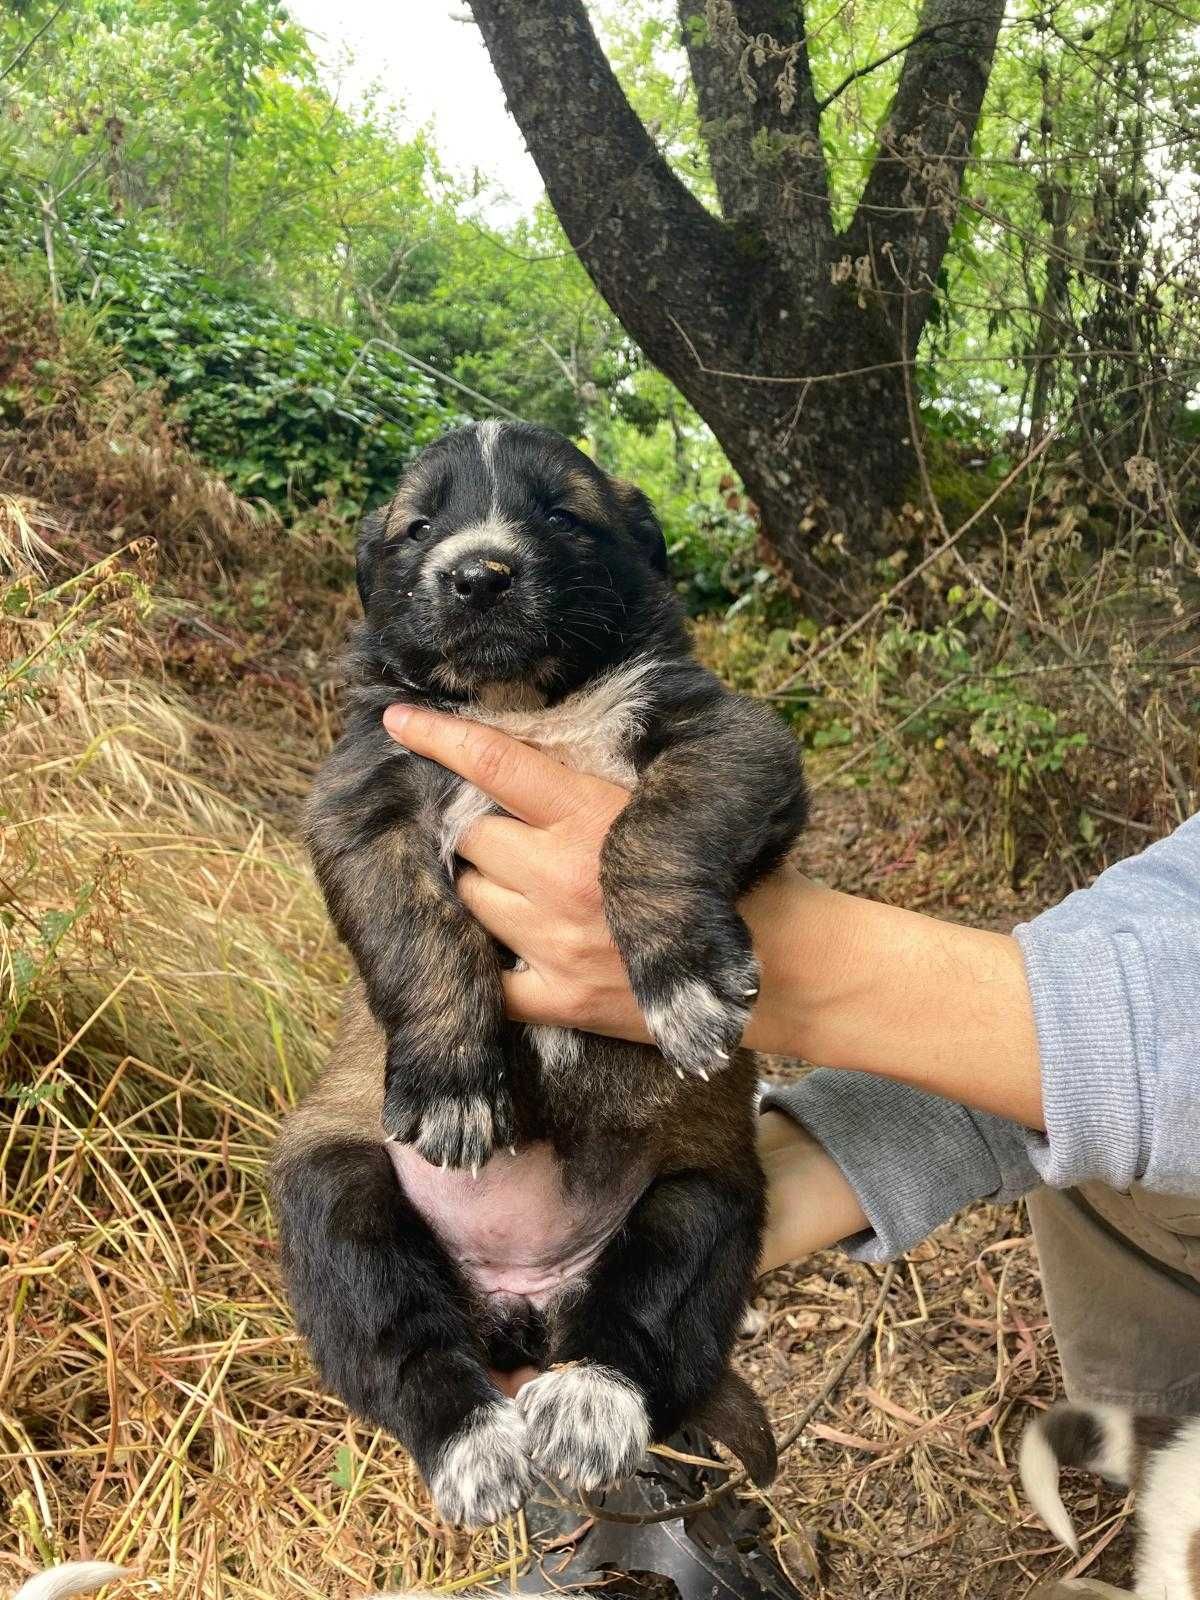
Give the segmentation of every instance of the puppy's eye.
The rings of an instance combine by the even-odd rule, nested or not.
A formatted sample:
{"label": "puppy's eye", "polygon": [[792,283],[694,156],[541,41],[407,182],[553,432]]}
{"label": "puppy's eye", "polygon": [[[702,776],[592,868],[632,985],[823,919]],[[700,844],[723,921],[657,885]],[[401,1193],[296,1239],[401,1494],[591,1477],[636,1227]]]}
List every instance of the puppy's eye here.
{"label": "puppy's eye", "polygon": [[567,531],[577,526],[577,520],[571,512],[561,508],[556,508],[548,513],[545,519],[547,526],[556,531]]}
{"label": "puppy's eye", "polygon": [[419,539],[425,536],[431,529],[431,522],[424,518],[418,518],[409,524],[406,531],[408,538]]}

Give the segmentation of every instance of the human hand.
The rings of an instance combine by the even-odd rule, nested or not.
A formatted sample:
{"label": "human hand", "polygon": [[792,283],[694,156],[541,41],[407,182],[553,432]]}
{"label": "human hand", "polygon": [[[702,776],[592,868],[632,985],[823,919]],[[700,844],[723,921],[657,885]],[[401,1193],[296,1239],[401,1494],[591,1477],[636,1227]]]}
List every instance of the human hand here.
{"label": "human hand", "polygon": [[[384,727],[399,743],[459,774],[494,799],[508,815],[483,818],[457,847],[467,866],[456,882],[464,904],[495,938],[521,958],[527,969],[505,975],[507,1010],[513,1020],[570,1027],[645,1042],[650,1037],[605,920],[599,877],[600,850],[611,825],[630,797],[626,789],[574,771],[498,731],[460,718],[397,705],[384,712]],[[774,1002],[786,991],[793,1011],[798,971],[810,973],[805,996],[816,1005],[822,975],[836,954],[837,943],[823,926],[819,908],[832,896],[790,869],[783,869],[747,896],[740,908],[749,925],[762,969],[762,990],[746,1031],[746,1044],[767,1050],[796,1051],[795,1020],[789,1016],[784,1039]],[[824,964],[807,959],[807,944],[821,951]]]}
{"label": "human hand", "polygon": [[487,930],[526,964],[526,970],[505,974],[507,1013],[518,1021],[559,1025],[641,1041],[650,1039],[605,920],[599,880],[599,852],[612,822],[629,800],[628,791],[608,782],[567,769],[549,757],[497,731],[466,720],[395,706],[383,715],[388,734],[416,752],[452,769],[494,799],[507,814],[482,818],[458,844],[458,853],[467,864],[455,883],[462,901]]}

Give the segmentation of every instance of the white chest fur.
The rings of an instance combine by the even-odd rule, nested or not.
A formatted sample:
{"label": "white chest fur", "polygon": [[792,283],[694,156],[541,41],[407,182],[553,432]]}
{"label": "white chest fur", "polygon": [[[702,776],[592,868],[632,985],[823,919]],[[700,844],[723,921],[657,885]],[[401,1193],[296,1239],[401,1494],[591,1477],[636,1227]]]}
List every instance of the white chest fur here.
{"label": "white chest fur", "polygon": [[[656,664],[651,658],[640,657],[551,707],[519,709],[473,705],[462,714],[540,749],[567,767],[633,789],[638,781],[630,756],[632,741],[640,726],[647,704],[645,685]],[[478,819],[499,809],[490,798],[470,784],[463,784],[443,815],[440,840],[441,856],[450,871],[459,842]]]}

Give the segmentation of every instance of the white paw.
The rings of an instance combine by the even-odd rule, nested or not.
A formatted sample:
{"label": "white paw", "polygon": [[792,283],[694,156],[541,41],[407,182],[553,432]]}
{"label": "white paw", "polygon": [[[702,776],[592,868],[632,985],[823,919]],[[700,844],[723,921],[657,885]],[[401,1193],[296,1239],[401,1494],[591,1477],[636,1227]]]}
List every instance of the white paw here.
{"label": "white paw", "polygon": [[743,969],[722,975],[722,988],[728,991],[725,997],[701,979],[686,979],[672,986],[661,999],[644,1007],[644,1016],[651,1035],[665,1058],[681,1075],[687,1072],[705,1079],[728,1064],[742,1037],[757,990],[758,979],[755,965],[751,962]]}
{"label": "white paw", "polygon": [[635,1472],[650,1442],[650,1426],[642,1396],[631,1382],[607,1367],[581,1362],[544,1373],[520,1389],[517,1402],[527,1422],[530,1453],[537,1465],[551,1475],[589,1492],[621,1481]]}
{"label": "white paw", "polygon": [[526,1421],[512,1400],[491,1402],[474,1410],[463,1426],[444,1447],[430,1478],[430,1490],[444,1517],[456,1525],[479,1527],[494,1523],[519,1508],[532,1488]]}

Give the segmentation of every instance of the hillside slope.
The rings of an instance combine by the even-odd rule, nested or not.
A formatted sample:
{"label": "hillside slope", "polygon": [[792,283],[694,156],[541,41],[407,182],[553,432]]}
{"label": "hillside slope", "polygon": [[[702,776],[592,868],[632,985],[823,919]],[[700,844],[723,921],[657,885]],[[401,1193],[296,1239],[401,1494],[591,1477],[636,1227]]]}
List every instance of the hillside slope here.
{"label": "hillside slope", "polygon": [[[294,528],[233,495],[182,450],[157,408],[82,326],[53,317],[30,286],[0,276],[0,933],[3,1135],[0,1292],[0,1488],[11,1510],[0,1544],[0,1571],[10,1585],[50,1559],[86,1554],[134,1564],[146,1581],[129,1591],[195,1600],[349,1596],[387,1583],[436,1587],[509,1576],[530,1554],[522,1519],[470,1539],[442,1526],[403,1453],[320,1396],[281,1296],[262,1172],[277,1120],[315,1069],[332,1026],[344,967],[292,831],[298,803],[335,719],[327,666],[350,611],[346,530],[317,516]],[[985,1209],[916,1253],[841,1394],[792,1455],[768,1504],[768,1537],[806,1594],[1004,1597],[1020,1591],[1050,1541],[1024,1522],[1008,1461],[1026,1399],[1052,1393],[1054,1365],[1029,1242],[1015,1213]],[[766,1280],[760,1302],[767,1326],[743,1357],[782,1426],[815,1391],[874,1296],[869,1274],[831,1255]],[[818,814],[812,859],[873,893],[898,882],[930,904],[931,876],[871,822],[866,802],[829,790]],[[1102,1544],[1113,1506],[1084,1485],[1073,1509]]]}

